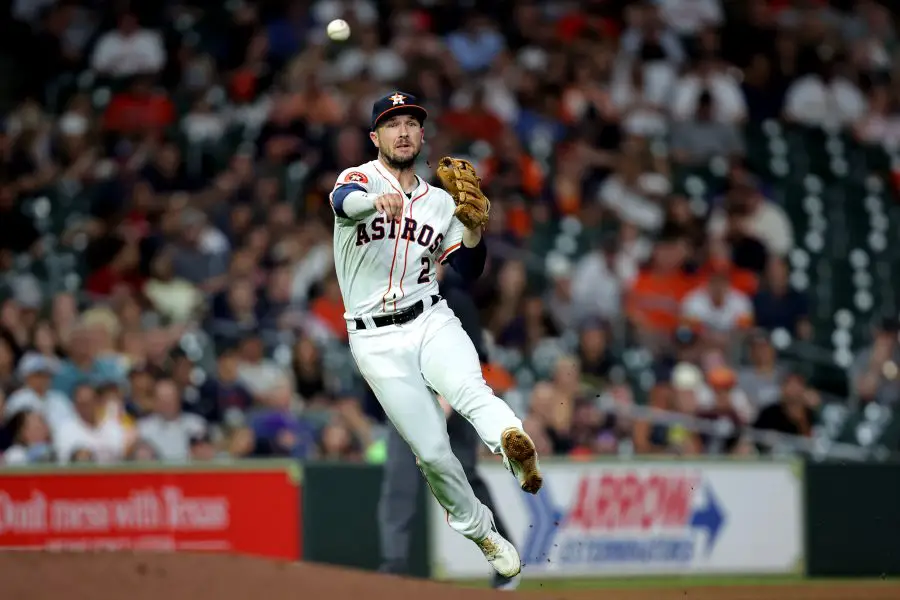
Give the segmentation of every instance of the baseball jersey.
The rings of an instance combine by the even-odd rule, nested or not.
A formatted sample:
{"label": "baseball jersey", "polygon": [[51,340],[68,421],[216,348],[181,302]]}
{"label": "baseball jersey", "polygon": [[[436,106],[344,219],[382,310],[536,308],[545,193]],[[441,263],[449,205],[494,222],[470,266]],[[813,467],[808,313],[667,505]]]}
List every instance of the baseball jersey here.
{"label": "baseball jersey", "polygon": [[344,218],[335,211],[335,228],[333,238],[335,266],[345,308],[345,318],[386,314],[409,307],[424,298],[438,293],[435,264],[444,262],[462,243],[464,226],[454,215],[455,203],[448,193],[418,178],[418,186],[407,196],[398,181],[379,161],[375,160],[359,166],[347,169],[340,174],[330,196],[334,208],[333,193],[342,186],[351,185],[368,193],[378,194],[397,193],[403,198],[403,212],[399,221],[386,222],[385,216],[376,212],[360,220]]}

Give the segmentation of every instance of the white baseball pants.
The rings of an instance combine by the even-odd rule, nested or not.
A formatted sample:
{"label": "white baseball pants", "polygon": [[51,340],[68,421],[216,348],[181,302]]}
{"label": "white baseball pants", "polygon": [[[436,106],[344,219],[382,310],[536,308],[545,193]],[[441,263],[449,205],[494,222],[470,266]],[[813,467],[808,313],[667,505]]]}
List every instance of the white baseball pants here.
{"label": "white baseball pants", "polygon": [[443,396],[454,409],[470,421],[485,444],[496,454],[500,453],[502,432],[511,427],[522,428],[522,423],[503,400],[495,396],[484,380],[476,350],[452,310],[442,300],[409,323],[349,332],[350,347],[358,367],[391,421],[411,448],[434,495],[447,512],[449,525],[464,536],[476,541],[484,538],[490,531],[493,517],[489,510],[476,498],[460,463],[451,450],[444,414],[432,390]]}

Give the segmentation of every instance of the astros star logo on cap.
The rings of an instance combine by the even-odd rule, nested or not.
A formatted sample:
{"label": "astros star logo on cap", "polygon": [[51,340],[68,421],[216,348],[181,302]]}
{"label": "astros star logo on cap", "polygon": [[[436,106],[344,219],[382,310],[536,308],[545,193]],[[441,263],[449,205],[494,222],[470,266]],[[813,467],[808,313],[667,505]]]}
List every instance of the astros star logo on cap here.
{"label": "astros star logo on cap", "polygon": [[389,97],[389,98],[393,103],[394,106],[401,105],[405,103],[406,97],[399,93],[395,93],[395,94]]}

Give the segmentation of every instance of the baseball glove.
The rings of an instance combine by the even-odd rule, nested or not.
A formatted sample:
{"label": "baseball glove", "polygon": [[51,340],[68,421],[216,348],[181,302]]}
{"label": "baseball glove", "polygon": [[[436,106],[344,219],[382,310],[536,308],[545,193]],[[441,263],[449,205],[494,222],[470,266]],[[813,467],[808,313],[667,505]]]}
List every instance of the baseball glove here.
{"label": "baseball glove", "polygon": [[489,221],[490,202],[480,189],[481,180],[477,175],[473,166],[468,160],[450,157],[445,157],[440,159],[437,170],[437,175],[443,187],[453,198],[456,204],[456,209],[454,214],[467,228],[472,229],[485,226]]}

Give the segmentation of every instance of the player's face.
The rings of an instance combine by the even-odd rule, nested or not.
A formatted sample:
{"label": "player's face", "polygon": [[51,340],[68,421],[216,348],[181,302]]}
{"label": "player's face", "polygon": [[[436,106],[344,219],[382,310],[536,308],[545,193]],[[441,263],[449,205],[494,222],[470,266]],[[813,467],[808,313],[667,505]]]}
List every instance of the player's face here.
{"label": "player's face", "polygon": [[370,134],[372,141],[385,161],[390,167],[402,170],[408,169],[412,167],[422,148],[424,137],[424,130],[417,119],[409,115],[399,115],[387,119],[378,125],[378,129]]}

